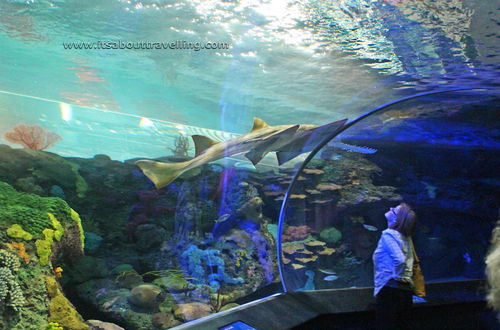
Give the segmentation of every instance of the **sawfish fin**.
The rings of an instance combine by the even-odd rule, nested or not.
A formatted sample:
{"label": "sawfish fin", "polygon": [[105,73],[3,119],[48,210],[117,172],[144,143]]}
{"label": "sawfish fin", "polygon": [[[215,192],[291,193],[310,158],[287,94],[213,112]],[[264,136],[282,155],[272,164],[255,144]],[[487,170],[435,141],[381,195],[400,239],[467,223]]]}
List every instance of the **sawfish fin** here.
{"label": "sawfish fin", "polygon": [[254,151],[250,151],[245,154],[245,156],[246,158],[251,161],[254,166],[260,162],[267,154],[268,152],[261,153],[261,152]]}
{"label": "sawfish fin", "polygon": [[264,128],[265,128],[270,126],[263,120],[257,117],[254,117],[254,121],[252,130],[251,131],[251,132]]}
{"label": "sawfish fin", "polygon": [[285,163],[302,154],[304,152],[300,151],[294,152],[278,151],[280,152],[276,152],[276,154],[279,166],[280,166]]}
{"label": "sawfish fin", "polygon": [[294,135],[297,131],[301,125],[294,125],[284,129],[283,129],[265,138],[257,148],[251,150],[245,154],[245,157],[251,161],[254,166],[262,160],[266,156],[268,152],[273,151],[273,144],[282,139],[287,141],[292,139]]}
{"label": "sawfish fin", "polygon": [[347,120],[344,119],[339,121],[330,123],[324,125],[302,130],[288,144],[279,148],[278,152],[283,152],[282,157],[278,156],[278,162],[280,158],[283,160],[283,163],[290,160],[294,158],[299,154],[309,152],[311,151],[328,136],[332,134],[344,125]]}
{"label": "sawfish fin", "polygon": [[189,162],[167,163],[158,162],[150,160],[139,160],[134,163],[142,170],[142,171],[154,184],[157,189],[159,189],[166,186],[172,182],[184,172],[186,167]]}
{"label": "sawfish fin", "polygon": [[192,138],[195,145],[195,156],[199,156],[202,153],[207,149],[214,145],[218,144],[219,142],[211,139],[207,137],[200,135],[192,135]]}

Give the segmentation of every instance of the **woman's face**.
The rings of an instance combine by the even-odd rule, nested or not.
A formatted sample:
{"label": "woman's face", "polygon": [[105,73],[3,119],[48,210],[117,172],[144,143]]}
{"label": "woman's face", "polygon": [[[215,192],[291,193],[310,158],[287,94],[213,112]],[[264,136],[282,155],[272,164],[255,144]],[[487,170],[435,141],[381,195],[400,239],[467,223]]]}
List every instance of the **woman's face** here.
{"label": "woman's face", "polygon": [[397,216],[396,216],[399,211],[401,207],[401,205],[399,205],[395,207],[391,207],[385,214],[385,216],[388,222],[388,227],[390,227],[394,225],[396,221]]}

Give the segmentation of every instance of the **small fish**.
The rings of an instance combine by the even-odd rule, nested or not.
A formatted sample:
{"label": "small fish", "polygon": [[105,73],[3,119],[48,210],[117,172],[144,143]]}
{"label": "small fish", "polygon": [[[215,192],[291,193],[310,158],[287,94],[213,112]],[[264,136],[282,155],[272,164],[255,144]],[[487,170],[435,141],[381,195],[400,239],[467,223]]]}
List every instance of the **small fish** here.
{"label": "small fish", "polygon": [[220,223],[225,221],[229,219],[230,215],[231,214],[224,214],[221,216],[216,220],[215,221],[216,223]]}
{"label": "small fish", "polygon": [[331,275],[335,275],[336,273],[336,272],[330,269],[324,269],[318,268],[318,272],[319,271],[325,274]]}
{"label": "small fish", "polygon": [[368,230],[371,231],[377,231],[378,229],[377,227],[365,224],[363,224],[363,227]]}
{"label": "small fish", "polygon": [[464,261],[468,263],[471,263],[471,258],[469,253],[467,252],[463,254]]}
{"label": "small fish", "polygon": [[338,279],[338,276],[336,275],[329,275],[325,277],[324,276],[323,280],[328,281],[334,281]]}

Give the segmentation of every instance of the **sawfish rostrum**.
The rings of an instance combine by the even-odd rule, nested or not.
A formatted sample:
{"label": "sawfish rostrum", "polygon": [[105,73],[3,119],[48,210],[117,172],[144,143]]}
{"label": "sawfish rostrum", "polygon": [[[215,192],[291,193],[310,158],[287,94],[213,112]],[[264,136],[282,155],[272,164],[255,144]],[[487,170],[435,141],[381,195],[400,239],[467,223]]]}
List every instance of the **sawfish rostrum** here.
{"label": "sawfish rostrum", "polygon": [[342,126],[348,120],[345,119],[320,126],[312,125],[288,125],[270,126],[259,118],[255,118],[252,130],[248,133],[223,142],[214,141],[204,136],[198,135],[192,136],[195,146],[195,157],[188,161],[173,163],[165,163],[149,160],[139,160],[135,163],[154,184],[158,189],[167,186],[184,172],[210,162],[226,157],[242,154],[255,165],[269,152],[276,152],[279,166],[303,153],[310,151],[327,136]]}

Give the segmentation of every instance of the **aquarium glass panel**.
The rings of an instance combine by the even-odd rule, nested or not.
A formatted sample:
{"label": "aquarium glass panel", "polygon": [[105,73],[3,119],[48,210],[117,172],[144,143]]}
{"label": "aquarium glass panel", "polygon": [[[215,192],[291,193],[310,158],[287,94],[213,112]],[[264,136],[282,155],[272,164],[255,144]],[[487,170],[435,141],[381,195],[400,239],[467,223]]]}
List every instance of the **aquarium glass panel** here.
{"label": "aquarium glass panel", "polygon": [[[129,330],[166,329],[240,306],[283,291],[283,283],[292,290],[371,286],[371,252],[384,226],[383,210],[404,200],[416,207],[419,219],[416,241],[428,281],[483,277],[482,260],[498,200],[498,182],[492,173],[498,166],[497,94],[499,65],[498,58],[498,5],[493,1],[455,0],[341,0],[331,1],[309,0],[0,0],[0,316],[0,329],[84,329],[107,321]],[[480,87],[492,90],[449,93],[398,103],[344,130],[355,118],[383,104],[422,92]],[[340,129],[342,133],[330,142],[297,174],[310,152]],[[283,255],[277,253],[281,239]],[[285,200],[289,208],[281,212]]]}
{"label": "aquarium glass panel", "polygon": [[282,275],[286,289],[294,291],[373,286],[373,269],[372,256],[382,231],[388,227],[384,214],[402,202],[408,203],[417,214],[417,227],[413,238],[427,282],[485,278],[484,260],[489,243],[489,237],[498,217],[498,153],[500,148],[498,114],[499,92],[484,90],[467,90],[424,96],[393,104],[367,117],[341,133],[325,145],[298,174],[293,188],[288,193],[287,206],[283,217],[282,248]]}

